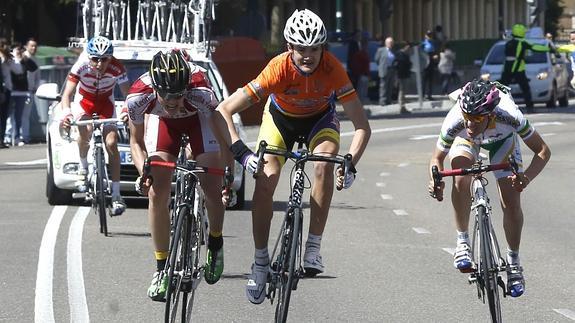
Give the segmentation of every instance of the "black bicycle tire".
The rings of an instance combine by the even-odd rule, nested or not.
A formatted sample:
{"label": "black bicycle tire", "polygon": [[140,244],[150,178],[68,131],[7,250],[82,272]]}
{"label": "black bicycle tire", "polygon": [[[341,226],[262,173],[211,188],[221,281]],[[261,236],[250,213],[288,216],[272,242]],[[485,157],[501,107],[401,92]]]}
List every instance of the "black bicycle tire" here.
{"label": "black bicycle tire", "polygon": [[[175,322],[175,313],[177,313],[177,307],[179,303],[181,294],[180,295],[180,290],[182,277],[180,275],[178,281],[174,282],[175,278],[174,273],[177,259],[181,256],[179,250],[181,243],[181,234],[183,231],[182,227],[184,224],[185,212],[189,212],[189,208],[184,204],[177,212],[177,217],[173,232],[167,263],[168,265],[167,271],[168,277],[168,286],[166,292],[165,321],[166,323]],[[175,297],[173,302],[173,297]]]}
{"label": "black bicycle tire", "polygon": [[95,158],[96,166],[96,179],[95,196],[97,213],[99,217],[100,223],[100,232],[107,236],[108,236],[107,220],[106,215],[106,199],[104,175],[105,173],[105,165],[103,152],[103,148],[96,148]]}
{"label": "black bicycle tire", "polygon": [[[198,273],[200,273],[202,264],[200,263],[200,259],[202,252],[202,239],[204,239],[205,234],[204,229],[205,231],[204,225],[201,218],[196,213],[191,217],[193,220],[192,231],[195,235],[195,241],[191,241],[191,243],[196,243],[195,250],[193,244],[191,244],[189,250],[191,254],[192,266],[192,278],[190,283],[192,288],[190,292],[184,296],[184,301],[186,304],[186,309],[187,313],[183,318],[182,322],[188,323],[192,321],[191,320],[194,302],[195,297],[194,280],[198,279],[201,280],[203,276]],[[187,295],[191,297],[185,302]],[[197,276],[193,276],[197,272]],[[186,320],[184,321],[184,317]]]}
{"label": "black bicycle tire", "polygon": [[276,322],[280,322],[282,323],[286,322],[289,310],[289,306],[293,284],[296,273],[296,262],[299,238],[301,227],[300,223],[301,221],[301,209],[297,208],[293,208],[292,211],[293,220],[292,225],[292,229],[290,232],[290,237],[288,241],[289,247],[289,256],[284,263],[287,263],[288,272],[287,273],[287,280],[284,281],[282,276],[280,299],[278,302],[278,306],[276,309]]}
{"label": "black bicycle tire", "polygon": [[481,270],[483,281],[485,294],[487,296],[492,322],[497,323],[501,322],[501,308],[499,295],[497,278],[498,274],[498,270],[492,248],[491,232],[491,228],[485,207],[480,205],[477,210],[478,214],[481,245]]}

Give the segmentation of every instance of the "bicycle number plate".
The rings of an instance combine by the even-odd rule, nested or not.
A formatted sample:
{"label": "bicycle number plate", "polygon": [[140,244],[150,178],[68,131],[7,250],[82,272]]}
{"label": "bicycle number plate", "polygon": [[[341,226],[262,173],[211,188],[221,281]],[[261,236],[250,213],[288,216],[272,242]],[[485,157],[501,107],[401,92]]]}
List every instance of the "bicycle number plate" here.
{"label": "bicycle number plate", "polygon": [[131,152],[127,151],[120,151],[120,154],[121,164],[126,164],[130,165],[133,164],[132,159]]}

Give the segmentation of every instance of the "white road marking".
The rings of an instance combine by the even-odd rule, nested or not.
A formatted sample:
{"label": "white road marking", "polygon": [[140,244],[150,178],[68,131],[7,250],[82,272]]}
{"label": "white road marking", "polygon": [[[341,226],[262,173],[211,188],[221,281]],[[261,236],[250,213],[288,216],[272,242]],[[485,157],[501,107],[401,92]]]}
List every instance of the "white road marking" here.
{"label": "white road marking", "polygon": [[[395,127],[376,129],[372,129],[371,133],[373,134],[377,133],[388,132],[400,131],[413,129],[430,128],[437,128],[441,126],[443,124],[439,123],[433,123],[431,124],[414,125],[399,127]],[[349,132],[341,133],[340,137],[341,136],[352,136],[355,132],[351,131],[353,132]]]}
{"label": "white road marking", "polygon": [[383,200],[391,200],[393,199],[392,195],[386,194],[382,194],[380,195]]}
{"label": "white road marking", "polygon": [[386,187],[386,183],[382,182],[378,182],[377,184],[376,182],[376,187],[382,187],[380,188]]}
{"label": "white road marking", "polygon": [[390,175],[390,173],[386,172],[382,172],[378,175],[382,177],[386,177]]}
{"label": "white road marking", "polygon": [[91,209],[90,207],[80,207],[77,211],[70,225],[68,237],[67,250],[67,263],[68,297],[70,312],[70,322],[89,322],[89,314],[87,305],[83,275],[82,262],[82,234],[85,221]]}
{"label": "white road marking", "polygon": [[430,234],[432,233],[428,230],[424,228],[413,227],[412,229],[417,233],[420,234]]}
{"label": "white road marking", "polygon": [[408,215],[408,212],[402,209],[396,209],[392,211],[395,213],[394,214],[399,216],[403,216]]}
{"label": "white road marking", "polygon": [[567,309],[552,309],[556,312],[574,321],[575,321],[575,312],[571,310]]}
{"label": "white road marking", "polygon": [[54,252],[57,236],[61,221],[66,211],[67,206],[55,206],[52,211],[44,230],[39,251],[38,264],[35,292],[35,304],[34,315],[36,323],[55,322],[52,296],[53,286],[53,276]]}
{"label": "white road marking", "polygon": [[442,250],[450,254],[450,255],[454,255],[455,251],[455,248],[442,248]]}
{"label": "white road marking", "polygon": [[557,134],[555,133],[544,133],[540,135],[543,137],[554,136]]}
{"label": "white road marking", "polygon": [[431,139],[431,138],[435,139],[439,136],[437,134],[435,135],[423,135],[413,136],[408,140],[420,140]]}
{"label": "white road marking", "polygon": [[536,122],[531,124],[534,126],[540,126],[557,125],[564,125],[564,123],[556,121],[552,122]]}
{"label": "white road marking", "polygon": [[406,167],[410,165],[410,163],[401,163],[396,166],[402,168],[405,167]]}
{"label": "white road marking", "polygon": [[48,160],[44,158],[44,159],[33,160],[29,161],[15,162],[6,162],[3,164],[7,165],[20,166],[41,165],[46,165],[47,161]]}

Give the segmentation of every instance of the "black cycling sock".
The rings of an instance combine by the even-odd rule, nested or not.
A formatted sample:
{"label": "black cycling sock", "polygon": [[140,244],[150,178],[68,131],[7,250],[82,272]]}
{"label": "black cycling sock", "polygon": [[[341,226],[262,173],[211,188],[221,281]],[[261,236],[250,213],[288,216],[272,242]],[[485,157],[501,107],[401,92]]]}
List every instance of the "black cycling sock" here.
{"label": "black cycling sock", "polygon": [[165,268],[166,263],[167,259],[163,259],[161,260],[157,260],[157,271],[163,271]]}
{"label": "black cycling sock", "polygon": [[209,233],[208,242],[208,249],[212,251],[217,251],[221,249],[223,245],[223,236],[221,236],[215,237],[210,234]]}

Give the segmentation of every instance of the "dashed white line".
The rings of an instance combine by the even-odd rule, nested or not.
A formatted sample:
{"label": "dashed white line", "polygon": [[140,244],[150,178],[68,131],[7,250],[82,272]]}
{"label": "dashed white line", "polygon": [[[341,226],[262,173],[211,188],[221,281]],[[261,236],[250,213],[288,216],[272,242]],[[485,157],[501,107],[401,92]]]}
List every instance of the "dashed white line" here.
{"label": "dashed white line", "polygon": [[382,172],[378,175],[382,177],[386,177],[390,175],[390,173],[386,172]]}
{"label": "dashed white line", "polygon": [[424,228],[416,227],[411,228],[417,233],[420,234],[430,234],[432,233],[428,230]]}
{"label": "dashed white line", "polygon": [[400,168],[409,166],[411,164],[409,163],[401,163],[397,165],[397,167],[401,167]]}
{"label": "dashed white line", "polygon": [[382,182],[378,182],[377,184],[376,182],[376,187],[382,187],[380,188],[386,187],[386,183]]}
{"label": "dashed white line", "polygon": [[45,165],[47,163],[47,159],[39,159],[37,160],[26,161],[18,162],[7,162],[3,163],[6,165],[19,166],[41,165]]}
{"label": "dashed white line", "polygon": [[442,250],[450,254],[450,255],[454,255],[455,251],[455,248],[442,248]]}
{"label": "dashed white line", "polygon": [[382,194],[380,195],[383,200],[391,200],[393,199],[392,195],[386,194]]}
{"label": "dashed white line", "polygon": [[408,140],[418,140],[433,139],[437,138],[439,136],[436,134],[434,135],[421,135],[413,136]]}
{"label": "dashed white line", "polygon": [[90,207],[80,207],[77,211],[70,225],[68,238],[67,251],[67,267],[68,289],[68,299],[70,311],[70,322],[89,322],[89,313],[86,298],[82,264],[82,238],[84,223],[91,209]]}
{"label": "dashed white line", "polygon": [[403,216],[408,215],[408,212],[406,210],[400,209],[395,209],[394,211],[393,209],[394,214],[399,216]]}
{"label": "dashed white line", "polygon": [[571,310],[567,309],[552,309],[556,312],[574,321],[575,321],[575,312]]}
{"label": "dashed white line", "polygon": [[34,314],[36,323],[55,322],[52,296],[53,286],[53,274],[54,252],[57,236],[61,221],[66,211],[67,206],[55,206],[52,211],[44,230],[39,251],[38,264],[35,292],[35,305]]}

